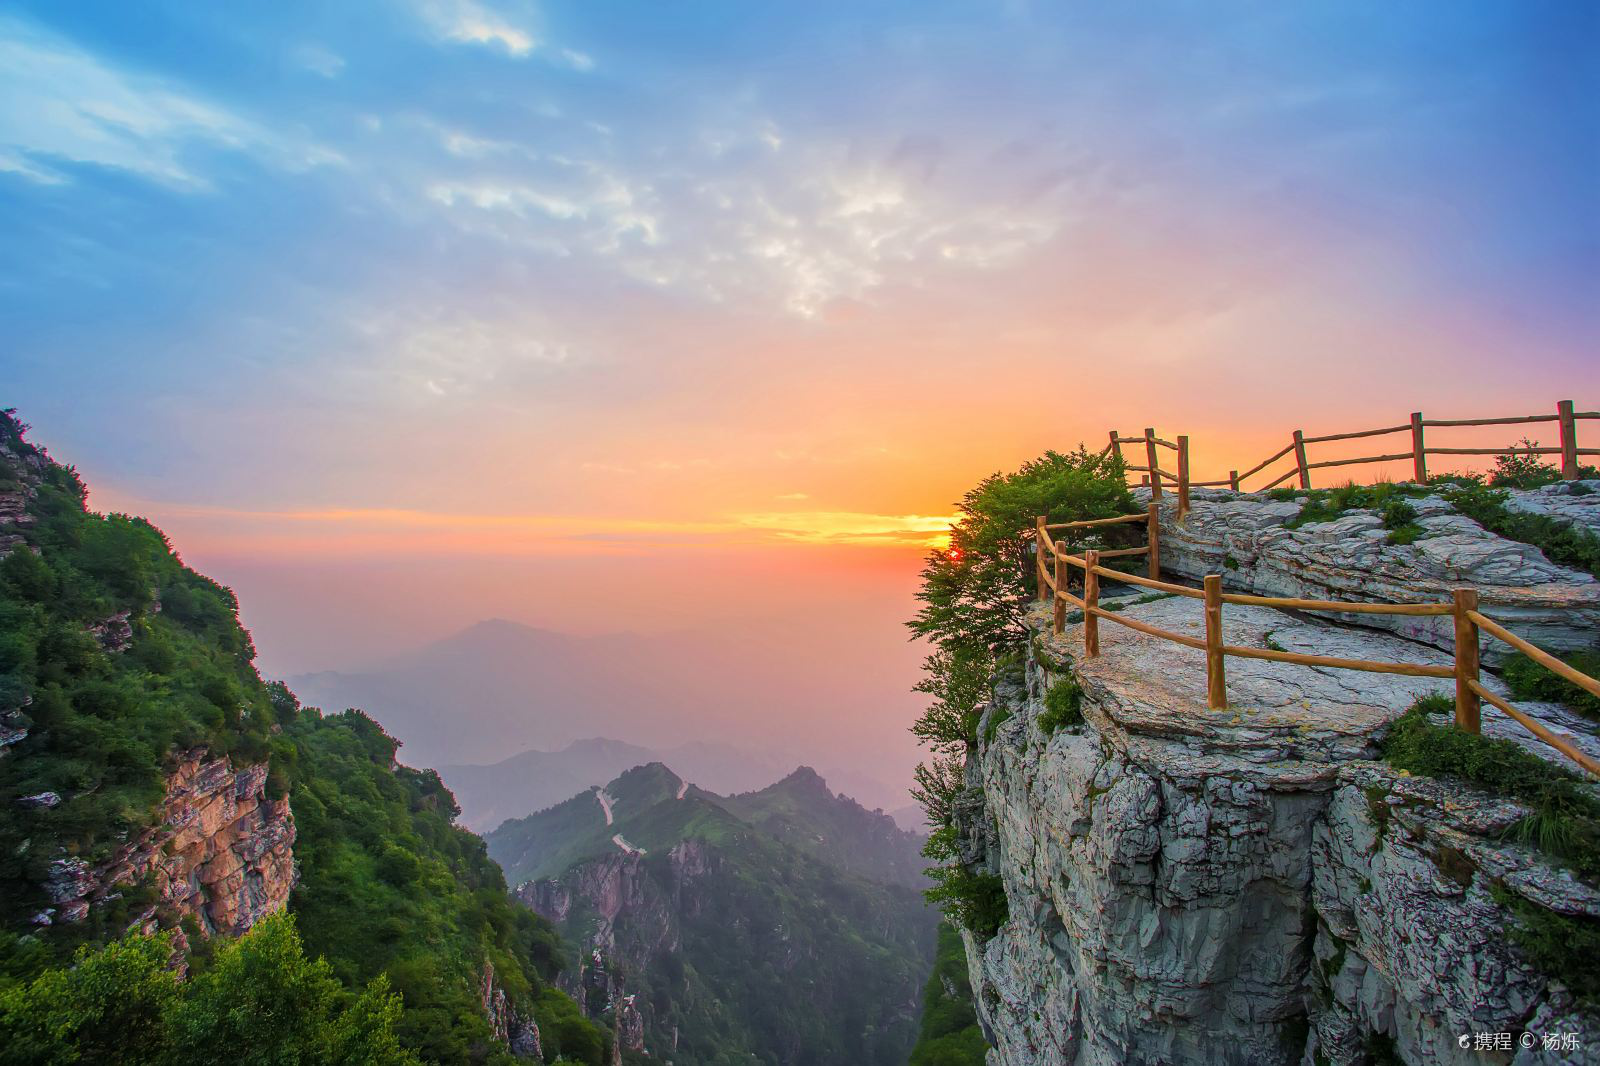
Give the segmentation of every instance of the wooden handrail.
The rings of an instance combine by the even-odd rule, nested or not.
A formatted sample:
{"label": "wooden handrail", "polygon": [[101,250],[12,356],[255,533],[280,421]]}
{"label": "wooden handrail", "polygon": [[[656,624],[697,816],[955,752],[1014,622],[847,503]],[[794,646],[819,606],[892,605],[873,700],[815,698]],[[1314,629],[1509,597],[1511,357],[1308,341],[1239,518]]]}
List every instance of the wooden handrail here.
{"label": "wooden handrail", "polygon": [[1222,602],[1289,610],[1325,611],[1339,613],[1387,614],[1393,615],[1428,616],[1448,615],[1453,612],[1452,604],[1368,603],[1274,597],[1224,593],[1222,597]]}
{"label": "wooden handrail", "polygon": [[1600,776],[1600,764],[1564,739],[1555,734],[1536,720],[1525,715],[1508,702],[1474,679],[1467,684],[1477,696],[1487,701],[1527,729],[1540,739],[1580,765],[1591,774]]}
{"label": "wooden handrail", "polygon": [[1147,516],[1143,513],[1138,513],[1107,518],[1054,523],[1047,523],[1042,527],[1048,530],[1061,529],[1074,529],[1095,527],[1109,525],[1145,521]]}
{"label": "wooden handrail", "polygon": [[1526,655],[1530,659],[1568,681],[1596,696],[1600,696],[1600,681],[1586,675],[1513,633],[1478,611],[1474,610],[1468,613],[1472,621],[1480,628]]}
{"label": "wooden handrail", "polygon": [[1321,461],[1307,464],[1307,470],[1379,462],[1385,462],[1411,459],[1414,453],[1406,452],[1368,457]]}
{"label": "wooden handrail", "polygon": [[1118,581],[1190,598],[1203,598],[1203,592],[1187,587],[1101,567],[1096,567],[1096,574]]}
{"label": "wooden handrail", "polygon": [[1453,667],[1438,665],[1394,663],[1321,656],[1268,649],[1228,645],[1223,648],[1224,654],[1238,657],[1270,660],[1305,665],[1359,670],[1368,672],[1391,673],[1404,675],[1443,678],[1452,678],[1456,675]]}
{"label": "wooden handrail", "polygon": [[1319,443],[1384,435],[1408,431],[1411,427],[1411,423],[1399,426],[1345,433],[1339,433],[1308,437],[1304,437],[1304,444]]}
{"label": "wooden handrail", "polygon": [[[1122,436],[1112,429],[1108,448],[1121,456],[1122,443],[1145,445],[1145,466],[1125,466],[1126,471],[1147,474],[1153,498],[1159,498],[1165,486],[1175,485],[1180,499],[1180,521],[1186,510],[1188,490],[1193,487],[1226,487],[1245,492],[1244,482],[1261,473],[1286,456],[1292,456],[1295,466],[1256,491],[1269,491],[1298,476],[1301,488],[1311,488],[1310,472],[1314,470],[1413,460],[1412,478],[1419,483],[1427,483],[1427,455],[1496,456],[1511,454],[1560,456],[1561,477],[1568,480],[1576,479],[1580,471],[1577,460],[1582,456],[1600,456],[1600,448],[1578,449],[1575,430],[1579,421],[1600,418],[1600,411],[1575,411],[1572,401],[1562,400],[1553,414],[1471,419],[1424,419],[1420,412],[1413,412],[1409,423],[1364,430],[1309,436],[1297,429],[1288,445],[1243,473],[1231,472],[1229,478],[1206,481],[1193,480],[1187,465],[1187,438],[1179,434],[1176,442],[1156,436],[1152,427],[1141,437]],[[1549,447],[1466,448],[1426,447],[1424,428],[1443,428],[1528,425],[1553,422],[1559,426],[1560,445]],[[1308,460],[1307,446],[1405,433],[1409,428],[1411,436],[1411,451],[1313,461]],[[1158,446],[1179,452],[1177,475],[1160,468],[1156,456]]]}
{"label": "wooden handrail", "polygon": [[[1129,628],[1194,648],[1204,649],[1205,645],[1204,640],[1180,634],[1131,619],[1123,616],[1121,612],[1109,611],[1095,606],[1091,611],[1095,617],[1108,619]],[[1086,607],[1085,610],[1087,614],[1091,609]]]}
{"label": "wooden handrail", "polygon": [[[1454,680],[1456,685],[1456,727],[1470,733],[1481,733],[1480,700],[1486,700],[1592,775],[1600,777],[1600,764],[1483,686],[1479,677],[1479,633],[1482,629],[1583,690],[1600,696],[1600,683],[1520,637],[1478,611],[1478,593],[1471,589],[1456,589],[1451,603],[1364,603],[1222,593],[1220,575],[1206,575],[1203,590],[1113,570],[1099,564],[1103,558],[1149,554],[1152,575],[1158,573],[1159,504],[1150,503],[1146,517],[1150,543],[1143,547],[1107,551],[1085,550],[1081,557],[1066,553],[1065,542],[1049,539],[1043,515],[1036,518],[1036,535],[1047,550],[1035,553],[1041,600],[1048,594],[1052,602],[1052,628],[1057,637],[1064,631],[1066,605],[1071,604],[1082,612],[1086,657],[1100,654],[1098,622],[1102,617],[1142,633],[1206,652],[1207,708],[1220,711],[1227,707],[1225,670],[1228,656],[1316,667]],[[1450,666],[1355,659],[1224,644],[1221,610],[1225,604],[1348,614],[1455,617],[1454,661]],[[1101,577],[1204,602],[1205,638],[1199,639],[1141,622],[1100,606]],[[1083,597],[1074,596],[1067,588],[1069,568],[1083,570]],[[1082,520],[1085,525],[1126,521],[1139,516],[1121,516],[1113,520]],[[1053,558],[1054,576],[1045,567],[1046,552]],[[1057,528],[1076,524],[1058,522]]]}
{"label": "wooden handrail", "polygon": [[1241,481],[1259,472],[1279,459],[1289,454],[1293,449],[1292,443],[1255,467],[1239,475],[1239,480]]}
{"label": "wooden handrail", "polygon": [[1422,424],[1430,428],[1468,427],[1526,424],[1558,421],[1559,415],[1531,415],[1500,418],[1482,419],[1424,420]]}

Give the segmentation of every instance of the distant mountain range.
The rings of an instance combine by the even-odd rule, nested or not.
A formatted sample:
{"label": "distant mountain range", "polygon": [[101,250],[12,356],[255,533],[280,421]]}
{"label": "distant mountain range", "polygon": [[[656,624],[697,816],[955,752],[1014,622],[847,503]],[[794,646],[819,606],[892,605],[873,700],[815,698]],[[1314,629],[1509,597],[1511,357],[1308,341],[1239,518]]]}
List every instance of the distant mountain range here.
{"label": "distant mountain range", "polygon": [[[461,823],[483,833],[510,818],[541,810],[583,790],[603,784],[630,768],[653,762],[664,763],[687,780],[710,791],[725,794],[751,791],[775,780],[795,766],[777,756],[712,743],[689,743],[663,749],[653,749],[612,739],[592,738],[574,742],[560,751],[526,751],[490,765],[462,764],[439,767],[439,772],[454,793],[462,810]],[[882,792],[875,782],[857,780],[845,782],[848,789],[857,784]],[[920,832],[920,808],[915,809],[918,821],[901,827]]]}
{"label": "distant mountain range", "polygon": [[[582,788],[603,783],[630,766],[661,760],[701,786],[727,792],[755,789],[792,769],[801,758],[730,744],[696,742],[690,729],[714,736],[721,721],[746,719],[754,705],[766,721],[804,721],[820,704],[835,705],[844,697],[810,676],[801,657],[773,652],[770,638],[745,646],[737,634],[688,633],[586,637],[555,633],[504,620],[483,621],[447,638],[363,670],[318,672],[290,678],[290,685],[307,704],[333,711],[355,706],[368,712],[405,745],[399,758],[409,766],[437,766],[462,803],[465,824],[481,829],[554,803]],[[897,807],[905,802],[905,783],[866,775],[818,761],[834,782],[869,805]],[[686,738],[658,746],[647,738]],[[583,737],[632,737],[630,742]]]}
{"label": "distant mountain range", "polygon": [[575,950],[563,981],[591,1019],[615,1032],[626,1062],[670,1061],[679,1066],[750,1062],[903,1064],[914,1043],[920,986],[931,960],[937,915],[921,900],[921,837],[898,829],[891,818],[831,792],[816,771],[803,767],[765,789],[724,797],[696,787],[659,762],[640,766],[535,814],[506,822],[487,836],[490,854],[505,870],[515,897],[555,923]]}

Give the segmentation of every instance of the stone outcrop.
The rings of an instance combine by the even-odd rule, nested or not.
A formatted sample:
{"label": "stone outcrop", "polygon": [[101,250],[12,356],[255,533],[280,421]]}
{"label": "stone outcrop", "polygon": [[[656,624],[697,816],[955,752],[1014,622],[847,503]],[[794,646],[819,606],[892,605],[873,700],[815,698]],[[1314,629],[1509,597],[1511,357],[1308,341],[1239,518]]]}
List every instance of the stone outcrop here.
{"label": "stone outcrop", "polygon": [[293,853],[295,827],[287,796],[271,799],[266,796],[267,765],[256,764],[234,769],[228,759],[210,759],[199,749],[181,755],[170,772],[158,820],[116,851],[107,861],[95,866],[74,857],[54,861],[44,889],[53,906],[40,914],[39,924],[83,919],[91,907],[130,885],[151,882],[158,900],[136,923],[153,930],[161,917],[196,919],[202,934],[241,935],[263,916],[283,908],[297,877]]}
{"label": "stone outcrop", "polygon": [[[1229,710],[1207,712],[1202,653],[1102,621],[1102,655],[1080,659],[1081,630],[1037,637],[1025,668],[1000,680],[979,732],[992,737],[970,757],[957,817],[965,859],[1002,877],[1011,916],[991,940],[966,939],[976,1004],[995,1066],[1364,1063],[1385,1047],[1406,1063],[1509,1063],[1517,1052],[1461,1051],[1462,1033],[1577,1032],[1585,1050],[1514,1061],[1578,1062],[1600,1045],[1600,1021],[1512,945],[1510,900],[1519,897],[1560,913],[1600,916],[1600,892],[1503,835],[1527,810],[1456,784],[1407,777],[1373,758],[1386,727],[1421,695],[1448,683],[1229,658]],[[1227,642],[1424,662],[1429,650],[1390,634],[1327,627],[1262,609],[1227,608]],[[1084,723],[1046,736],[1037,724],[1044,691],[1070,669],[1081,687]],[[1177,632],[1198,632],[1200,605],[1184,598],[1127,606],[1127,616]],[[1592,727],[1556,718],[1548,706],[1536,710],[1596,750]]]}
{"label": "stone outcrop", "polygon": [[537,1062],[543,1062],[541,1034],[534,1018],[521,1016],[512,1006],[505,992],[496,982],[492,963],[485,962],[479,989],[482,1008],[491,1025],[495,1038],[506,1045],[516,1058]]}
{"label": "stone outcrop", "polygon": [[[1552,563],[1536,548],[1492,534],[1437,495],[1409,500],[1425,535],[1409,545],[1389,544],[1381,516],[1371,511],[1352,511],[1334,521],[1287,528],[1287,523],[1301,512],[1301,503],[1214,489],[1195,489],[1189,514],[1179,523],[1172,493],[1162,496],[1161,559],[1163,570],[1194,581],[1209,573],[1221,573],[1227,590],[1261,595],[1375,602],[1444,602],[1456,587],[1479,588],[1483,612],[1541,647],[1557,652],[1600,646],[1600,583],[1588,574]],[[1342,621],[1387,629],[1407,638],[1445,649],[1453,648],[1454,634],[1449,617],[1347,616]],[[1578,496],[1535,491],[1510,493],[1508,506],[1567,513],[1573,521],[1600,522],[1600,495]],[[1500,662],[1507,649],[1490,639],[1482,645],[1485,662]],[[1141,504],[1148,502],[1148,489],[1134,491]]]}

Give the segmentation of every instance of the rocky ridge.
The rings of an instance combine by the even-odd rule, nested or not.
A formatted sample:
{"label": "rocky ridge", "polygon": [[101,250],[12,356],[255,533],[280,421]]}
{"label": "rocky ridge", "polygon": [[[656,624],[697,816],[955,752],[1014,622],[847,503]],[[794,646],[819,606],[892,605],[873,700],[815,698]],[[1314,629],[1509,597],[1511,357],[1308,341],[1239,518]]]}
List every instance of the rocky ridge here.
{"label": "rocky ridge", "polygon": [[[1023,671],[1000,681],[979,732],[994,730],[969,761],[959,817],[964,860],[1002,877],[1011,917],[987,943],[966,935],[973,989],[995,1066],[1138,1063],[1357,1064],[1385,1046],[1406,1063],[1511,1062],[1516,1054],[1459,1049],[1461,1033],[1571,1031],[1600,1042],[1600,1022],[1510,945],[1505,891],[1561,913],[1600,916],[1600,892],[1501,834],[1527,810],[1463,786],[1408,777],[1373,759],[1383,731],[1420,695],[1446,687],[1441,681],[1228,659],[1229,711],[1206,712],[1203,654],[1103,621],[1101,656],[1083,660],[1078,625],[1053,638],[1043,608],[1033,612],[1034,646]],[[1224,614],[1228,643],[1423,662],[1429,648],[1391,634],[1326,626],[1270,610],[1229,607]],[[1082,689],[1083,725],[1046,736],[1037,725],[1045,690],[1070,670]],[[1179,632],[1199,630],[1200,606],[1185,598],[1127,606],[1127,616]],[[1538,713],[1596,751],[1593,727],[1542,706]],[[1514,1061],[1587,1061],[1582,1051]],[[1486,729],[1496,730],[1498,715],[1485,708]]]}
{"label": "rocky ridge", "polygon": [[[1550,562],[1536,547],[1496,536],[1437,495],[1408,500],[1425,535],[1410,544],[1389,544],[1381,516],[1372,511],[1354,510],[1334,521],[1287,528],[1302,509],[1299,500],[1278,501],[1219,489],[1194,489],[1190,511],[1183,522],[1176,521],[1176,501],[1170,492],[1161,498],[1161,563],[1164,571],[1194,581],[1209,573],[1222,574],[1225,589],[1259,595],[1378,602],[1448,601],[1454,587],[1478,588],[1484,612],[1545,649],[1558,652],[1595,646],[1600,628],[1600,583],[1592,575]],[[1507,506],[1600,530],[1600,482],[1580,482],[1507,493]],[[1381,628],[1441,649],[1453,648],[1454,634],[1449,617],[1361,616],[1333,616],[1348,623]],[[1506,651],[1497,641],[1485,640],[1484,661],[1498,663]],[[1149,503],[1149,489],[1134,490],[1141,505]],[[1572,485],[1595,490],[1574,495]]]}

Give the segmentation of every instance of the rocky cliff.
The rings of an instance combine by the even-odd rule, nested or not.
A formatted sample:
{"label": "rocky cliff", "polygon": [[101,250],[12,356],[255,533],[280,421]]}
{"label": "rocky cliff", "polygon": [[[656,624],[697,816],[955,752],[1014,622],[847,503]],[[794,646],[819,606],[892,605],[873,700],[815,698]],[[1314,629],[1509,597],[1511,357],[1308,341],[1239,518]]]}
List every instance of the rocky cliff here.
{"label": "rocky cliff", "polygon": [[[993,1066],[1148,1063],[1242,1064],[1592,1062],[1600,1047],[1600,1016],[1560,983],[1513,943],[1514,915],[1530,904],[1552,914],[1600,919],[1600,890],[1507,835],[1529,808],[1445,779],[1411,777],[1378,760],[1380,738],[1409,706],[1448,682],[1228,659],[1229,710],[1207,713],[1203,653],[1102,621],[1102,655],[1083,659],[1079,624],[1053,638],[1039,609],[1025,663],[999,679],[981,725],[958,808],[963,859],[1002,878],[1010,916],[991,940],[966,939],[971,979]],[[1416,599],[1469,575],[1486,580],[1485,603],[1569,647],[1595,644],[1596,584],[1586,575],[1554,567],[1526,545],[1506,546],[1457,514],[1421,515],[1440,535],[1422,548],[1373,543],[1367,515],[1292,531],[1283,525],[1298,506],[1219,497],[1198,500],[1185,527],[1168,520],[1161,532],[1177,572],[1223,571],[1235,587],[1280,594]],[[1449,662],[1437,632],[1396,633],[1333,625],[1257,608],[1227,608],[1226,643],[1393,661]],[[1126,616],[1181,633],[1202,633],[1200,605],[1176,598],[1127,605]],[[1052,732],[1040,725],[1044,693],[1068,676],[1081,690],[1082,722]],[[1553,705],[1525,705],[1594,754],[1594,725]],[[1477,1034],[1534,1040],[1534,1051],[1481,1049]],[[1517,732],[1486,706],[1486,733]],[[1576,1034],[1568,1050],[1544,1050],[1550,1035]],[[1552,754],[1521,732],[1529,750]]]}
{"label": "rocky cliff", "polygon": [[242,935],[261,917],[284,907],[297,878],[293,852],[295,827],[287,796],[270,799],[266,796],[267,765],[254,764],[235,770],[227,759],[210,759],[199,748],[181,755],[170,772],[158,820],[115,851],[109,860],[94,866],[77,858],[54,859],[45,890],[53,905],[34,918],[36,925],[85,920],[94,905],[115,898],[131,886],[150,885],[157,901],[138,914],[135,923],[151,931],[158,926],[193,917],[201,934]]}

